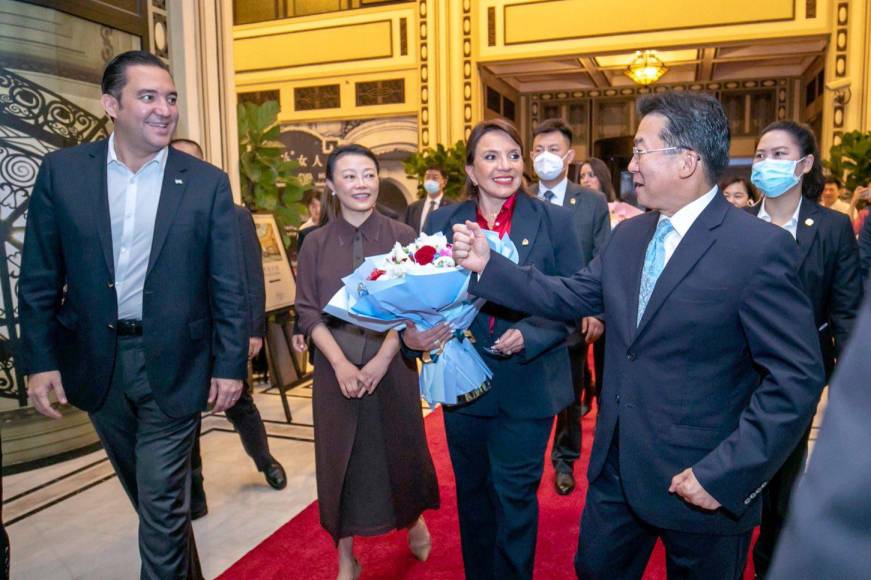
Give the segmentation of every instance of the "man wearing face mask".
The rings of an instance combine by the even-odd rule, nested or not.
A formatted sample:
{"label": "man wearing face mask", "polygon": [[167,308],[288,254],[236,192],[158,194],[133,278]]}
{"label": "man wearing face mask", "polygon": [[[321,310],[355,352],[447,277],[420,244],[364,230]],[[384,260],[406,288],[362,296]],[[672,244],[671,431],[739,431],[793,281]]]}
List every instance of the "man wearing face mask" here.
{"label": "man wearing face mask", "polygon": [[[750,210],[761,219],[787,230],[798,244],[800,257],[797,272],[805,293],[813,309],[827,382],[854,326],[856,314],[861,302],[861,284],[858,248],[848,216],[817,203],[823,190],[824,181],[816,139],[808,126],[790,121],[778,121],[765,128],[759,139],[751,176],[752,182],[763,195],[763,201]],[[808,423],[803,437],[762,493],[763,504],[759,538],[753,550],[754,567],[758,578],[765,578],[787,513],[793,488],[805,465],[810,427]],[[832,397],[837,398],[840,394],[833,390]]]}
{"label": "man wearing face mask", "polygon": [[[600,252],[610,232],[609,212],[605,196],[599,192],[585,188],[568,180],[567,175],[569,166],[574,159],[575,152],[571,147],[573,135],[570,127],[560,119],[548,119],[539,124],[533,132],[533,144],[531,153],[534,169],[540,181],[532,187],[532,193],[544,201],[565,207],[572,212],[575,230],[581,249],[581,263],[584,267]],[[589,372],[585,373],[588,345],[599,339],[604,331],[604,323],[595,317],[584,317],[578,330],[570,334],[567,339],[571,363],[572,379],[575,395],[573,402],[558,415],[551,457],[556,473],[555,484],[556,490],[561,496],[571,493],[575,486],[573,464],[580,457],[582,408],[581,397],[585,380],[589,380]]]}
{"label": "man wearing face mask", "polygon": [[423,186],[426,192],[426,197],[410,204],[407,208],[402,221],[416,230],[418,234],[422,231],[424,225],[430,214],[441,207],[455,203],[444,195],[444,189],[447,183],[447,178],[444,168],[440,166],[434,165],[426,170]]}

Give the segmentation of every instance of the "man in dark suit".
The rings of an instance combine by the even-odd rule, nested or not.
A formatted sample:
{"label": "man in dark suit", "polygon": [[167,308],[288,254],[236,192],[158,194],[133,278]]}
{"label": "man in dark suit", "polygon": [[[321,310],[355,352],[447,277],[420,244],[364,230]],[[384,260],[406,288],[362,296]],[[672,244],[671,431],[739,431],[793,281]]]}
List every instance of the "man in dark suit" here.
{"label": "man in dark suit", "polygon": [[665,544],[669,576],[685,578],[741,578],[752,532],[760,517],[759,493],[800,439],[812,415],[823,382],[823,369],[812,311],[797,276],[798,249],[789,235],[728,204],[715,185],[728,162],[729,125],[719,101],[707,95],[668,92],[646,97],[639,102],[639,122],[630,169],[642,205],[657,210],[618,225],[604,250],[586,269],[569,278],[546,277],[533,268],[520,268],[490,251],[475,224],[455,226],[454,255],[465,268],[483,273],[469,284],[471,293],[529,313],[569,319],[604,311],[607,330],[605,381],[588,475],[590,486],[582,519],[576,570],[581,578],[640,578],[658,537]]}
{"label": "man in dark suit", "polygon": [[871,374],[871,359],[868,355],[868,346],[871,342],[871,301],[866,300],[851,339],[841,359],[830,386],[831,395],[807,471],[796,487],[785,527],[768,578],[776,580],[839,578],[848,579],[867,578],[871,569],[871,535],[867,531],[871,518],[871,495],[869,491],[871,468],[867,447],[871,436],[871,391],[868,387],[868,378]]}
{"label": "man in dark suit", "polygon": [[189,499],[190,455],[201,411],[211,402],[219,413],[231,407],[241,395],[248,345],[248,330],[240,267],[238,230],[227,176],[215,167],[167,147],[178,120],[175,85],[166,65],[148,52],[132,51],[116,56],[107,66],[102,79],[102,103],[115,125],[110,139],[49,153],[41,166],[30,200],[19,287],[23,361],[31,400],[38,411],[50,417],[61,417],[49,401],[52,394],[62,403],[69,402],[88,412],[119,478],[138,514],[142,579],[201,577],[190,522]]}
{"label": "man in dark suit", "polygon": [[[264,275],[262,265],[262,252],[251,213],[246,207],[236,206],[235,211],[238,222],[244,284],[249,325],[248,359],[253,359],[261,350],[266,329],[265,306],[266,297]],[[242,393],[237,402],[226,411],[226,416],[238,433],[244,448],[271,487],[280,490],[286,486],[286,474],[280,463],[271,455],[265,426],[251,394],[251,387],[245,380]],[[208,511],[203,481],[199,428],[195,441],[192,456],[191,514],[194,520],[206,515]],[[173,148],[203,160],[203,151],[197,142],[187,139],[175,139],[170,143]]]}
{"label": "man in dark suit", "polygon": [[[871,270],[871,219],[866,218],[863,223],[859,234],[858,241],[860,260],[860,270],[863,287],[867,284],[869,273]],[[871,189],[871,183],[870,185],[866,189]]]}
{"label": "man in dark suit", "polygon": [[426,192],[426,196],[408,205],[401,221],[415,229],[419,233],[423,231],[424,225],[430,214],[440,208],[455,203],[444,195],[444,189],[447,184],[447,178],[444,168],[433,164],[425,173],[423,186]]}
{"label": "man in dark suit", "polygon": [[[534,168],[540,180],[530,192],[543,200],[570,209],[581,250],[581,267],[586,266],[599,252],[604,245],[610,232],[609,212],[605,196],[601,193],[580,186],[568,180],[568,169],[576,153],[571,147],[573,136],[571,128],[561,119],[549,119],[540,123],[533,132],[533,146],[531,152]],[[556,473],[555,480],[556,491],[563,496],[571,493],[575,486],[573,464],[580,457],[581,441],[582,394],[590,377],[587,367],[588,345],[598,341],[604,330],[604,323],[597,317],[585,317],[567,338],[571,367],[571,378],[575,396],[571,404],[557,415],[551,458]]]}

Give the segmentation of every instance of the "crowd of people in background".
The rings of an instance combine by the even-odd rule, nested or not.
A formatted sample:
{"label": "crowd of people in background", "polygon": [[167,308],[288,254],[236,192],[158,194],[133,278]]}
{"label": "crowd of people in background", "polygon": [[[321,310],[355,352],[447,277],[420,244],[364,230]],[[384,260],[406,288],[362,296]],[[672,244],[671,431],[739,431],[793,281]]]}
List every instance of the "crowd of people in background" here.
{"label": "crowd of people in background", "polygon": [[[467,579],[532,578],[538,530],[538,496],[549,438],[557,494],[573,494],[582,438],[580,417],[597,408],[595,430],[575,564],[579,578],[641,578],[657,539],[664,544],[669,578],[741,578],[750,552],[758,577],[784,578],[797,548],[776,550],[808,457],[808,438],[816,406],[854,331],[871,258],[870,185],[847,193],[836,177],[824,177],[816,138],[808,126],[789,121],[775,122],[759,134],[750,175],[722,179],[729,162],[730,135],[723,107],[710,95],[664,92],[640,98],[631,161],[632,193],[616,190],[608,163],[595,157],[576,161],[572,129],[560,119],[543,120],[527,142],[508,120],[486,120],[473,127],[466,146],[464,194],[458,200],[446,197],[447,169],[434,163],[422,175],[422,194],[401,216],[379,205],[379,158],[356,143],[337,146],[328,157],[323,190],[305,194],[309,219],[298,229],[295,351],[312,351],[316,474],[321,523],[336,545],[339,580],[361,577],[353,538],[406,529],[409,551],[426,562],[434,543],[423,515],[442,503],[419,409],[418,360],[457,336],[449,325],[375,333],[323,313],[326,303],[364,258],[413,241],[420,232],[448,236],[457,262],[471,272],[469,292],[486,301],[469,328],[475,348],[493,372],[490,389],[468,403],[444,408],[444,422],[456,486],[460,542]],[[228,179],[185,140],[171,141],[178,117],[175,87],[166,65],[148,53],[133,51],[114,58],[103,76],[103,104],[115,123],[110,139],[47,154],[31,198],[19,285],[23,352],[30,396],[37,411],[58,418],[51,397],[87,410],[139,518],[142,578],[201,578],[191,519],[207,514],[197,435],[207,403],[235,423],[246,450],[273,489],[286,486],[286,474],[272,455],[246,380],[248,362],[264,345],[263,275],[250,213],[232,204]],[[491,252],[481,230],[512,239],[519,250],[517,263]],[[527,166],[537,175],[533,185],[523,177]],[[568,179],[572,166],[578,167],[578,184]],[[762,527],[751,551],[751,534]]]}

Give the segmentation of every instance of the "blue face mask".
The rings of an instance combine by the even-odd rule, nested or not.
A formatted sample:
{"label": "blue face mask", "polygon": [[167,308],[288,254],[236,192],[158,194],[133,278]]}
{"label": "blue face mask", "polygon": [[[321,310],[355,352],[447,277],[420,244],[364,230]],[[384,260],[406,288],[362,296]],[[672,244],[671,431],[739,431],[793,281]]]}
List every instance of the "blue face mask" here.
{"label": "blue face mask", "polygon": [[799,183],[800,177],[795,174],[797,164],[805,158],[797,160],[784,160],[766,159],[752,164],[751,181],[766,197],[773,198],[779,197]]}

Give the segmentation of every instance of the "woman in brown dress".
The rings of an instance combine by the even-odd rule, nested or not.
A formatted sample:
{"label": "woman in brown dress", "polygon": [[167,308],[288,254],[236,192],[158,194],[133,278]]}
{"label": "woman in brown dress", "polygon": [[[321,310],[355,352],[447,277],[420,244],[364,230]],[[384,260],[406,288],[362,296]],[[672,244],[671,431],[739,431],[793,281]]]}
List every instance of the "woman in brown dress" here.
{"label": "woman in brown dress", "polygon": [[353,536],[380,535],[395,529],[407,528],[409,549],[419,560],[426,560],[432,544],[421,512],[439,505],[438,488],[433,465],[426,442],[420,406],[417,371],[413,363],[399,355],[400,342],[396,332],[378,333],[356,327],[324,314],[322,309],[342,284],[341,278],[351,273],[366,257],[389,252],[395,243],[408,244],[417,237],[411,228],[374,211],[379,188],[378,163],[373,153],[360,145],[346,145],[336,148],[327,160],[322,220],[325,224],[310,234],[299,255],[296,306],[300,329],[315,344],[313,398],[317,486],[321,523],[338,545],[339,580],[357,578],[361,568],[353,554]]}

